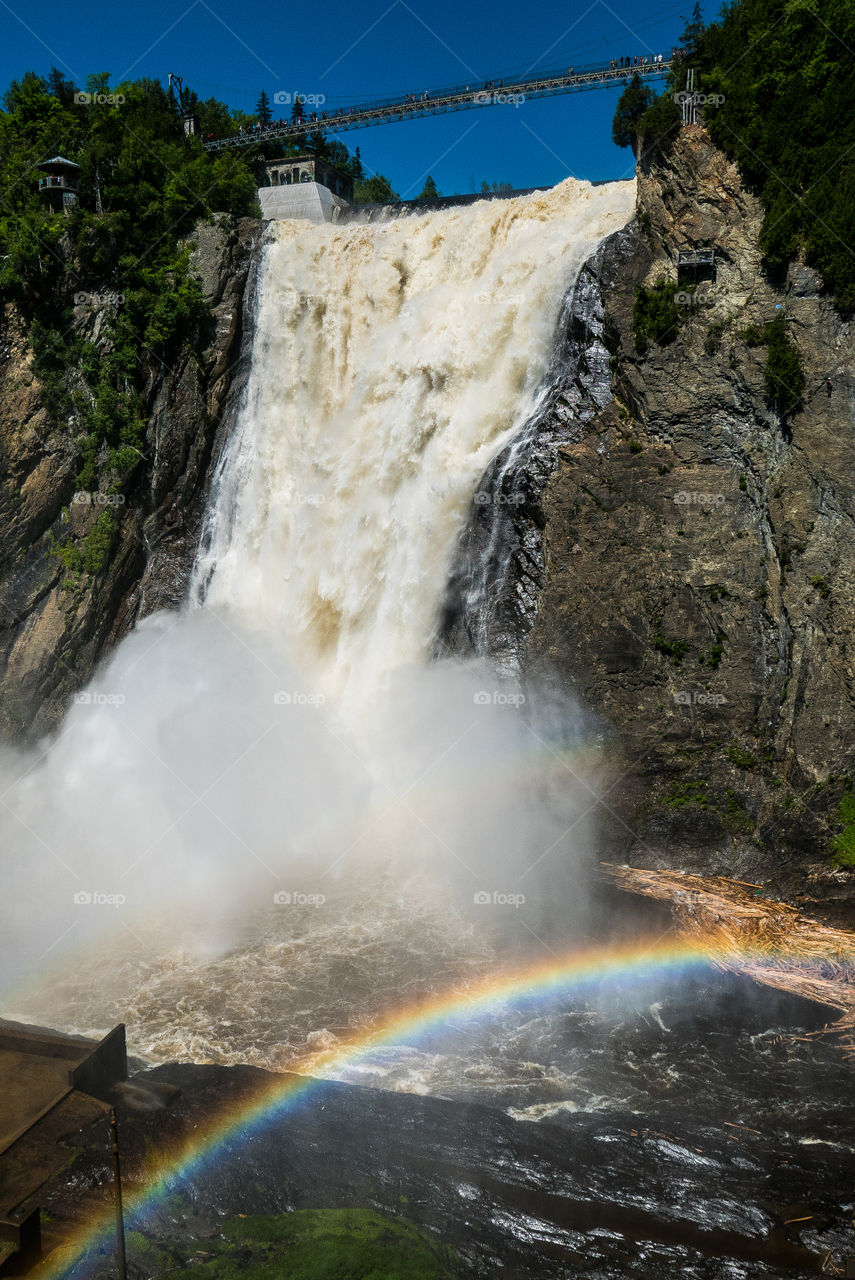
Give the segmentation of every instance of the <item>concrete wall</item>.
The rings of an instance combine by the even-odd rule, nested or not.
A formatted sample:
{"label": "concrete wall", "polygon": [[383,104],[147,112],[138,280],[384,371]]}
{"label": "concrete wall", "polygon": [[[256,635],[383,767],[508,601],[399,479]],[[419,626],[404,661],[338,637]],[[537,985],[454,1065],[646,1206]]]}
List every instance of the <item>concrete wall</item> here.
{"label": "concrete wall", "polygon": [[342,211],[350,208],[348,202],[335,195],[326,187],[313,182],[259,188],[258,192],[263,218],[270,220],[291,219],[307,220],[317,223],[331,222],[339,219]]}

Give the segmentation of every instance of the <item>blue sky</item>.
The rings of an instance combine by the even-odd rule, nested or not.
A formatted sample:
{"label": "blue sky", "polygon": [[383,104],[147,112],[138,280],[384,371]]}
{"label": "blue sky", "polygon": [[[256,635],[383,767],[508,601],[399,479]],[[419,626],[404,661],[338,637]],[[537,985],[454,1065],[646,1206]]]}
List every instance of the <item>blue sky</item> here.
{"label": "blue sky", "polygon": [[[325,94],[328,108],[376,95],[414,92],[449,83],[473,83],[533,67],[545,70],[602,61],[623,54],[668,52],[682,30],[694,0],[649,0],[643,8],[621,0],[561,4],[548,0],[469,0],[375,0],[278,3],[274,0],[149,0],[144,4],[51,0],[31,7],[17,0],[0,0],[0,85],[31,69],[45,75],[54,64],[83,87],[87,74],[109,70],[113,81],[148,76],[163,79],[174,70],[202,97],[214,96],[251,112],[261,88]],[[632,156],[611,144],[610,123],[619,90],[609,89],[419,120],[340,135],[351,149],[358,144],[367,169],[384,172],[403,196],[416,195],[430,171],[442,193],[468,192],[473,182],[504,180],[517,187],[556,183],[567,176],[608,180],[632,174]]]}

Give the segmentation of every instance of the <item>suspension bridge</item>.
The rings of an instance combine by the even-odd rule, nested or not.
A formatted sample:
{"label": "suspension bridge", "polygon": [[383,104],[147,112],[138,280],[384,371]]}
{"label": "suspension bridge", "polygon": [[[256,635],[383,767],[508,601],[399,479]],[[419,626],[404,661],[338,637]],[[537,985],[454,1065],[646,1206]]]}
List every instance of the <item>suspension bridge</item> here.
{"label": "suspension bridge", "polygon": [[[204,148],[211,152],[249,146],[262,141],[301,138],[312,132],[339,133],[372,126],[490,106],[519,106],[526,101],[577,92],[627,85],[636,73],[645,83],[663,80],[677,60],[674,55],[651,55],[643,58],[620,58],[604,64],[567,68],[565,72],[498,79],[400,95],[396,97],[328,110],[306,111],[301,118],[250,127],[228,137],[202,139]],[[273,106],[293,106],[294,97],[309,99],[309,95],[278,93],[273,96]]]}

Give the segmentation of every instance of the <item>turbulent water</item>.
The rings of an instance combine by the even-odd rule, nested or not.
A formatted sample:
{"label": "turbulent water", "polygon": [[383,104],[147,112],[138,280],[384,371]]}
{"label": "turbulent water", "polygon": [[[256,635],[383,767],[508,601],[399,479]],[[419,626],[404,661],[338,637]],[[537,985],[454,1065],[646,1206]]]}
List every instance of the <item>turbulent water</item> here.
{"label": "turbulent water", "polygon": [[[33,760],[7,760],[2,833],[16,850],[21,882],[6,905],[5,960],[14,973],[3,1013],[93,1033],[124,1019],[131,1049],[146,1058],[245,1061],[275,1066],[418,995],[463,983],[493,963],[509,922],[535,951],[559,899],[562,931],[585,909],[572,873],[589,839],[587,813],[595,796],[595,762],[577,713],[541,719],[516,685],[499,682],[486,665],[429,661],[455,549],[486,467],[533,413],[544,387],[563,301],[585,257],[632,215],[634,183],[591,186],[571,180],[548,192],[369,225],[272,224],[265,249],[250,378],[238,425],[217,470],[187,611],[149,619],[125,642],[71,708],[57,739]],[[475,894],[499,895],[489,910],[475,910]]]}
{"label": "turbulent water", "polygon": [[627,222],[634,195],[633,182],[592,187],[570,181],[547,193],[337,231],[280,222],[268,247],[248,405],[219,472],[215,510],[197,569],[195,596],[286,637],[290,651],[326,694],[358,701],[373,697],[394,671],[428,656],[457,537],[485,467],[528,417],[546,371],[562,299],[582,263],[603,236]]}

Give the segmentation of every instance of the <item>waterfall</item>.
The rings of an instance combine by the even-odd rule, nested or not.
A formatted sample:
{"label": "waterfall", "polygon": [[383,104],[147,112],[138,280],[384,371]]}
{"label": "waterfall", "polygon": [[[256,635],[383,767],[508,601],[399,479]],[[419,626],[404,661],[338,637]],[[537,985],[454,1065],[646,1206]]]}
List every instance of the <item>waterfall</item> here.
{"label": "waterfall", "polygon": [[[0,840],[13,851],[0,942],[8,979],[2,1013],[86,1032],[124,1020],[134,1050],[157,1059],[246,1060],[275,1066],[325,1027],[373,1016],[401,987],[428,988],[484,961],[492,945],[470,916],[485,891],[527,906],[514,916],[524,941],[538,936],[537,899],[565,902],[540,873],[568,867],[584,843],[592,793],[578,758],[568,771],[565,757],[517,712],[525,696],[477,660],[433,660],[449,576],[480,476],[513,443],[545,395],[562,299],[591,251],[632,216],[634,183],[591,185],[570,180],[551,190],[364,225],[271,224],[265,244],[251,369],[235,432],[219,460],[186,610],[147,618],[113,653],[71,707],[56,737],[30,756],[0,759]],[[489,920],[510,929],[501,911]]]}
{"label": "waterfall", "polygon": [[252,373],[243,418],[218,470],[213,507],[195,575],[193,600],[236,611],[255,626],[273,628],[286,637],[290,651],[329,695],[372,697],[389,672],[429,655],[454,549],[480,476],[532,413],[547,370],[562,299],[582,264],[605,235],[625,224],[631,211],[634,183],[595,186],[570,180],[551,190],[507,201],[488,201],[381,224],[330,229],[287,222],[276,224],[266,252]]}

